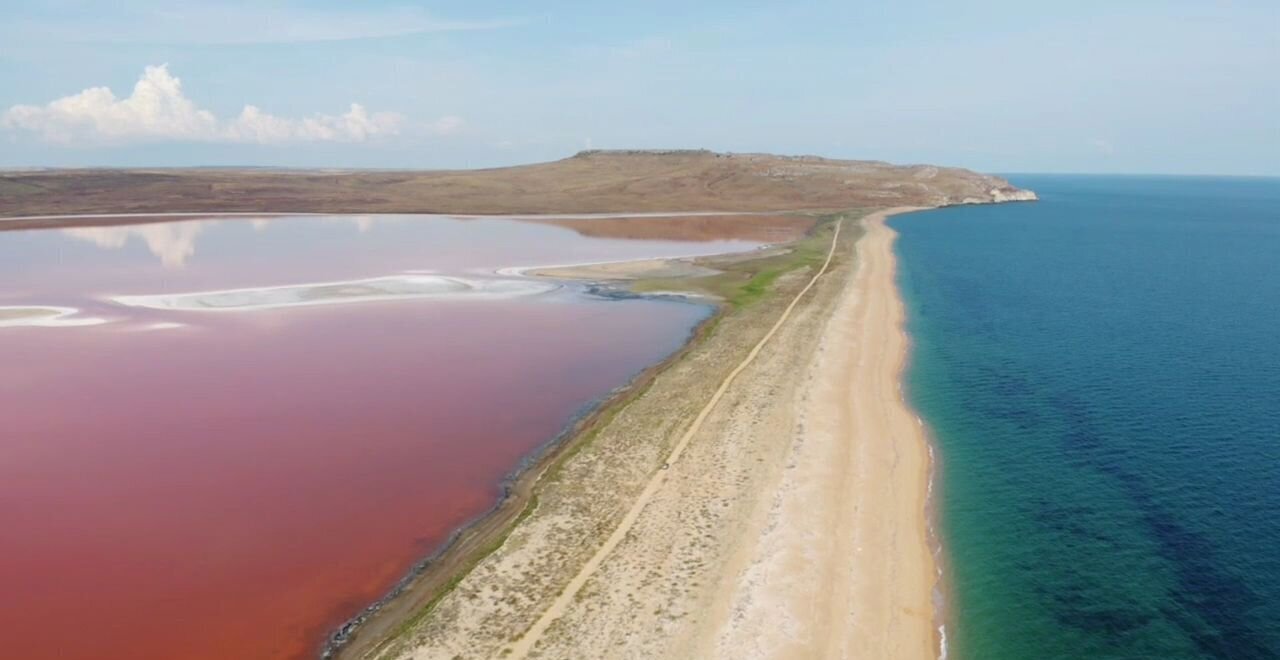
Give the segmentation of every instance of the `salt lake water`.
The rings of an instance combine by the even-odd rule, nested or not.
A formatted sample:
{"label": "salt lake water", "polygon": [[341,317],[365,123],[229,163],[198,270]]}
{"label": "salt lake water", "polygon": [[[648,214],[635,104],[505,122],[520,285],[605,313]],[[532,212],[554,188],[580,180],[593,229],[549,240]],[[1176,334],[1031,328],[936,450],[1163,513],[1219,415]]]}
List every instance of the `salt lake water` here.
{"label": "salt lake water", "polygon": [[504,268],[744,250],[757,246],[747,241],[622,240],[585,236],[562,227],[497,219],[340,216],[212,219],[0,232],[0,627],[5,657],[38,659],[313,658],[330,632],[381,595],[458,527],[495,503],[505,477],[588,406],[680,347],[710,308],[686,302],[598,297],[582,286],[496,273]]}

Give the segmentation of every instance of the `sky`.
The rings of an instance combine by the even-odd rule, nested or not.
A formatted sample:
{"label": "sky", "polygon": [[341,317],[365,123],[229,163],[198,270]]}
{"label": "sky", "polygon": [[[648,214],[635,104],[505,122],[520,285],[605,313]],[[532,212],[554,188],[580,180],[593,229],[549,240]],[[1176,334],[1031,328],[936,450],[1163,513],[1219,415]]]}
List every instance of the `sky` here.
{"label": "sky", "polygon": [[754,2],[725,0],[618,2],[530,1],[197,2],[190,0],[48,0],[38,3],[0,0],[0,166],[265,166],[363,168],[471,168],[554,160],[587,148],[701,148],[954,165],[992,172],[1059,172],[1280,175],[1280,0],[875,1]]}

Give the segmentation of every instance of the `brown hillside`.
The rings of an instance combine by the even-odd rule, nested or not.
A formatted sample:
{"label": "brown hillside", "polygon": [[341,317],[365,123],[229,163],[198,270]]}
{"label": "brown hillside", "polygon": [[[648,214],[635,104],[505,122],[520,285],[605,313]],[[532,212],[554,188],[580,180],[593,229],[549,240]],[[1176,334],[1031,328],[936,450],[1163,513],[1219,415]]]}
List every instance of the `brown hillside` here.
{"label": "brown hillside", "polygon": [[696,211],[762,211],[813,210],[912,205],[927,206],[995,201],[996,197],[1016,190],[1006,180],[961,169],[926,166],[897,166],[881,162],[698,151],[587,151],[561,161],[496,169],[461,171],[314,171],[193,169],[145,170],[54,170],[0,173],[0,216],[87,213],[189,212],[268,212],[453,213],[466,214]]}

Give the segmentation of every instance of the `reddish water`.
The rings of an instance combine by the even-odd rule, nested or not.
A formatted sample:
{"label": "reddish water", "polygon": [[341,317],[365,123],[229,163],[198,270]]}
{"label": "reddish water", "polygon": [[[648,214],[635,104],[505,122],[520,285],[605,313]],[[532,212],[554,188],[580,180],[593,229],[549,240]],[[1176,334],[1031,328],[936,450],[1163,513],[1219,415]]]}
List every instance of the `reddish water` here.
{"label": "reddish water", "polygon": [[[235,240],[250,240],[243,228],[228,231],[225,260],[189,258],[166,277],[145,277],[157,261],[140,249],[123,248],[65,258],[88,244],[49,232],[0,235],[0,274],[6,283],[0,304],[68,304],[90,309],[113,322],[93,327],[0,329],[0,625],[5,657],[40,659],[300,658],[313,656],[328,632],[376,598],[453,529],[493,504],[500,480],[534,449],[556,435],[577,410],[675,349],[706,310],[691,305],[648,301],[605,302],[570,293],[510,300],[367,303],[239,313],[157,312],[123,309],[68,292],[181,290],[188,281],[243,286],[256,267],[234,268]],[[318,264],[299,257],[297,247],[281,246],[280,261],[337,276],[378,274],[363,267]],[[413,249],[397,236],[365,251],[397,262]],[[539,228],[541,238],[582,248],[584,239],[558,229]],[[613,241],[599,241],[585,253],[609,258]],[[178,329],[143,330],[155,320],[188,324]],[[283,271],[262,284],[297,281]],[[564,261],[552,248],[541,258]]]}

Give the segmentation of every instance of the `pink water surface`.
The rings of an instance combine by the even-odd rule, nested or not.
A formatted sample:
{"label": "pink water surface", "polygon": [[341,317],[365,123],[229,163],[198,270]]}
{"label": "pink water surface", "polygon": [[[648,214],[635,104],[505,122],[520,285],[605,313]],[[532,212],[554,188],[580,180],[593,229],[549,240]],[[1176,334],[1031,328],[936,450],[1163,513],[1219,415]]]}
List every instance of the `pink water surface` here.
{"label": "pink water surface", "polygon": [[[0,304],[68,304],[100,312],[112,322],[87,328],[0,328],[0,627],[5,657],[32,659],[302,658],[314,656],[329,631],[385,592],[412,564],[438,546],[454,528],[493,505],[503,477],[562,429],[578,410],[677,348],[706,310],[690,304],[644,301],[604,302],[570,292],[512,300],[366,303],[238,313],[158,312],[114,307],[90,291],[173,291],[194,285],[278,284],[296,280],[293,272],[340,277],[377,275],[380,249],[390,263],[410,259],[413,239],[398,233],[380,247],[360,242],[351,259],[318,264],[285,242],[274,260],[263,257],[237,269],[236,242],[260,257],[264,248],[241,226],[218,238],[221,259],[200,260],[200,251],[162,273],[140,245],[86,247],[83,239],[47,232],[0,235]],[[580,237],[539,233],[543,248],[561,239],[583,252]],[[324,254],[343,254],[342,242],[323,232]],[[608,258],[610,240],[585,252]],[[182,328],[146,329],[155,322],[182,323]],[[541,259],[565,257],[548,247]]]}

